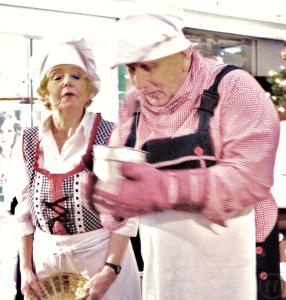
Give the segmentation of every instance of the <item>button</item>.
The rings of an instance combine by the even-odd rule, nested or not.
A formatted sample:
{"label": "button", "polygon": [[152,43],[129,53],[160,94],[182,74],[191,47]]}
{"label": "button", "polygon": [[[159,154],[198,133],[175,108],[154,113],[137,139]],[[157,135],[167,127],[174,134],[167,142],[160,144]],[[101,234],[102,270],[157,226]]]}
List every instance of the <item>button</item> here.
{"label": "button", "polygon": [[268,278],[268,274],[266,272],[262,272],[259,274],[259,278],[262,280],[266,280]]}
{"label": "button", "polygon": [[204,153],[204,151],[201,147],[197,146],[194,148],[194,153],[198,156],[202,156]]}
{"label": "button", "polygon": [[256,249],[256,254],[261,255],[263,252],[263,248],[261,246],[257,246]]}

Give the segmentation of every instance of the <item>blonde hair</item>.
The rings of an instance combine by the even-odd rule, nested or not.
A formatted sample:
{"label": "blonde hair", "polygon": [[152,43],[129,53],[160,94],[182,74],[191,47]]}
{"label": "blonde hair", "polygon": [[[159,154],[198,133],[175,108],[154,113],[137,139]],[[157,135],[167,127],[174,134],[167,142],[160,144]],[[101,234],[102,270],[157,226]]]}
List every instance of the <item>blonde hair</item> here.
{"label": "blonde hair", "polygon": [[[46,96],[48,95],[47,86],[50,79],[47,75],[46,73],[45,76],[41,79],[39,87],[37,88],[37,92],[39,95],[39,99],[48,110],[51,110],[51,105]],[[97,95],[98,91],[98,90],[93,83],[87,76],[85,79],[87,83],[87,90],[89,94],[89,97],[91,98]],[[90,99],[90,101],[86,104],[86,108],[87,107],[91,104],[92,100]]]}

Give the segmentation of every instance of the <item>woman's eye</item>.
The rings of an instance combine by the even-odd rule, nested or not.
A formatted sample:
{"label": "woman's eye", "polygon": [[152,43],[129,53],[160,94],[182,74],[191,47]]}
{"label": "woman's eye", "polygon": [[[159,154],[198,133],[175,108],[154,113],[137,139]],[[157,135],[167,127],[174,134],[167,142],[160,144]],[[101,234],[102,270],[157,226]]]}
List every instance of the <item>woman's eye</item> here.
{"label": "woman's eye", "polygon": [[77,80],[79,80],[83,77],[81,73],[77,72],[72,72],[74,73],[56,73],[51,76],[51,79],[54,81],[59,81],[63,80],[64,77],[67,76],[70,78]]}
{"label": "woman's eye", "polygon": [[62,74],[56,74],[52,76],[52,79],[56,81],[60,80],[63,76]]}
{"label": "woman's eye", "polygon": [[73,73],[72,72],[71,77],[78,80],[81,79],[81,74],[79,73]]}

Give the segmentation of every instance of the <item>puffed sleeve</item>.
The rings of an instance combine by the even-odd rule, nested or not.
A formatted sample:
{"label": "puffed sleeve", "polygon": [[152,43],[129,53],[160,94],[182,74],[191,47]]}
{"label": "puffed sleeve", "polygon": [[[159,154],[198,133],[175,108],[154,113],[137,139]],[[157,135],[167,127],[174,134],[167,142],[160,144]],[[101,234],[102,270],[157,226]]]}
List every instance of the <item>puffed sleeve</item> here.
{"label": "puffed sleeve", "polygon": [[[28,188],[28,180],[25,168],[25,163],[22,151],[22,143],[19,143],[19,145],[16,145],[12,154],[12,158],[11,169],[12,170],[11,175],[9,179],[10,183],[14,185],[14,193],[18,202],[15,211],[15,219],[17,223],[17,228],[18,236],[22,237],[30,234],[34,232],[34,226],[32,222],[31,214],[28,202],[28,197],[29,193]],[[15,184],[15,174],[17,174],[17,184]]]}

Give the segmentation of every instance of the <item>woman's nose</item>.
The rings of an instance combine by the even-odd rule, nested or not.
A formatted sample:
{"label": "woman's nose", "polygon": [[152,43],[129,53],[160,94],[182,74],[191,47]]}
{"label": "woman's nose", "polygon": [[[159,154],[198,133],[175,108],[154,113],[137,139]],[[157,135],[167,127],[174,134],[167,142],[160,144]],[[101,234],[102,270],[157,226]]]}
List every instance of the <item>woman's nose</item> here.
{"label": "woman's nose", "polygon": [[64,85],[69,84],[72,82],[72,78],[71,74],[64,74],[63,81],[63,83]]}

